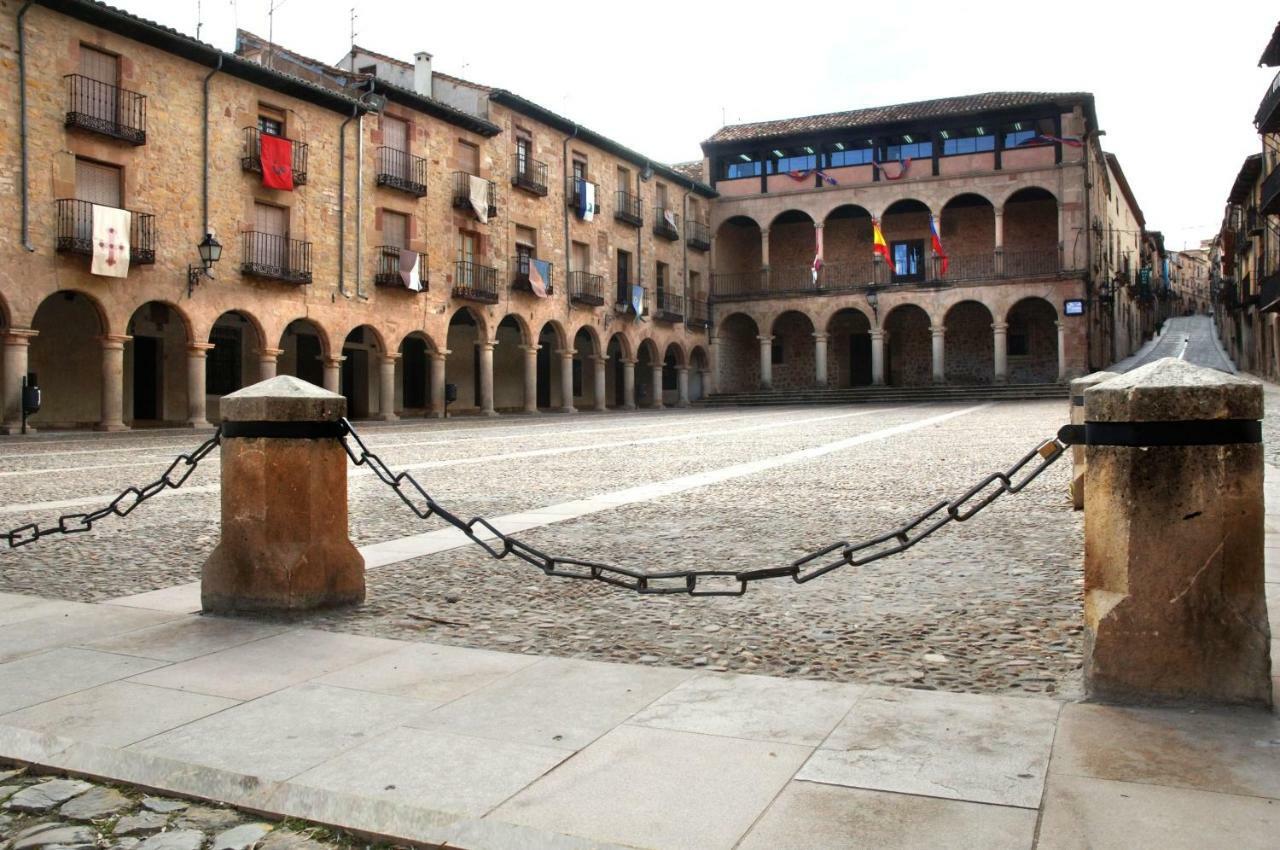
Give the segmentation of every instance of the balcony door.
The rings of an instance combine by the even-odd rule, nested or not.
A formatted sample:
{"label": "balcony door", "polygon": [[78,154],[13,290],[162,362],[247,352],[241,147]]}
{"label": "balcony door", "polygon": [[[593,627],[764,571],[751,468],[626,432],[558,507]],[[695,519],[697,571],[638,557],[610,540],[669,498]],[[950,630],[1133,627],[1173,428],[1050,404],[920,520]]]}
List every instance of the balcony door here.
{"label": "balcony door", "polygon": [[255,203],[255,229],[258,235],[253,242],[251,262],[279,269],[288,268],[288,211],[284,208],[267,204]]}
{"label": "balcony door", "polygon": [[529,175],[529,165],[531,157],[532,140],[524,136],[518,136],[516,140],[517,176],[528,179]]}
{"label": "balcony door", "polygon": [[383,172],[401,180],[408,180],[409,175],[408,149],[409,151],[408,125],[406,121],[383,114],[381,121],[381,127],[383,135],[384,155],[386,160],[383,164]]}
{"label": "balcony door", "polygon": [[88,80],[77,93],[75,111],[106,122],[117,123],[118,113],[119,60],[117,56],[82,45],[80,49],[79,74]]}
{"label": "balcony door", "polygon": [[479,175],[480,171],[479,154],[479,146],[463,141],[458,141],[456,149],[456,154],[458,162],[458,169],[472,175]]}
{"label": "balcony door", "polygon": [[384,210],[382,216],[383,245],[395,249],[398,255],[398,249],[408,247],[408,217],[400,213]]}
{"label": "balcony door", "polygon": [[[80,159],[76,159],[76,199],[87,203],[110,207],[122,208],[122,170],[118,167]],[[74,214],[74,236],[77,241],[92,242],[92,217],[91,208],[86,204],[77,204]]]}
{"label": "balcony door", "polygon": [[457,257],[459,264],[457,285],[467,288],[473,288],[475,277],[474,265],[476,249],[476,238],[473,233],[462,231],[458,237],[458,244]]}
{"label": "balcony door", "polygon": [[617,274],[616,278],[617,290],[617,303],[624,304],[630,304],[630,264],[631,256],[629,252],[617,250]]}

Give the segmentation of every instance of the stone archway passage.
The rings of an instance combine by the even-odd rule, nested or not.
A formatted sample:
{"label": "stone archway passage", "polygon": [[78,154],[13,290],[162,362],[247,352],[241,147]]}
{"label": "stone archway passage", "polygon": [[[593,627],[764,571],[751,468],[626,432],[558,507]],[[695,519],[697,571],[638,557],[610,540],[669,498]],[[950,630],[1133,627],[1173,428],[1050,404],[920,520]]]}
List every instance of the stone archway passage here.
{"label": "stone archway passage", "polygon": [[932,383],[932,337],[928,314],[920,307],[913,305],[903,305],[893,309],[885,319],[886,345],[887,383],[892,386],[924,386]]}
{"label": "stone archway passage", "polygon": [[[131,315],[126,332],[129,338],[124,345],[123,400],[126,421],[135,427],[141,424],[180,424],[189,421],[191,391],[188,366],[189,332],[185,319],[169,304],[153,301],[142,305]],[[199,424],[204,424],[203,412]]]}
{"label": "stone archway passage", "polygon": [[995,382],[995,351],[992,314],[986,306],[976,301],[963,301],[950,308],[945,319],[945,377],[948,384],[986,385]]}
{"label": "stone archway passage", "polygon": [[1057,382],[1059,373],[1059,362],[1058,315],[1053,305],[1041,298],[1028,298],[1018,302],[1008,313],[1007,350],[1010,383],[1031,384]]}
{"label": "stone archway passage", "polygon": [[830,353],[828,358],[829,380],[830,385],[839,388],[873,385],[873,363],[871,325],[866,316],[859,310],[847,308],[839,311],[833,316],[828,325]]}
{"label": "stone archway passage", "polygon": [[[37,334],[30,342],[28,371],[35,374],[43,396],[41,410],[28,420],[35,428],[67,428],[95,426],[107,430],[123,429],[123,338],[109,339],[100,306],[86,294],[72,291],[62,291],[49,296],[38,306],[31,325]],[[113,381],[103,382],[109,371]]]}

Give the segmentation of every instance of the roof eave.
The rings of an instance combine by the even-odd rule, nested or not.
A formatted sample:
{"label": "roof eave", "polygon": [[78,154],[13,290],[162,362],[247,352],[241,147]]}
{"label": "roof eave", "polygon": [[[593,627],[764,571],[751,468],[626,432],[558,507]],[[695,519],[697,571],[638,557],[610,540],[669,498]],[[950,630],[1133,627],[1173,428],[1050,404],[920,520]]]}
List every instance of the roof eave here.
{"label": "roof eave", "polygon": [[498,135],[502,130],[499,126],[486,120],[454,108],[433,99],[427,98],[413,91],[397,86],[379,78],[373,78],[374,82],[374,91],[386,96],[388,100],[416,110],[483,136],[490,137]]}

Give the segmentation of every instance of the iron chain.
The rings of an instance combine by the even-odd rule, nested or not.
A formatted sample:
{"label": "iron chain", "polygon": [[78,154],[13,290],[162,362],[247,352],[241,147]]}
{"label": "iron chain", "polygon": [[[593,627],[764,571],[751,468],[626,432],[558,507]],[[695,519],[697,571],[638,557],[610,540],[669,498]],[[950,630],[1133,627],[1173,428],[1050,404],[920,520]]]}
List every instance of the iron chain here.
{"label": "iron chain", "polygon": [[11,549],[33,543],[44,537],[58,534],[69,535],[89,531],[95,523],[110,516],[125,517],[145,501],[167,489],[176,489],[184,485],[196,468],[221,442],[221,429],[217,429],[212,436],[193,451],[178,455],[158,479],[144,486],[129,486],[104,507],[91,512],[66,514],[60,517],[55,525],[43,526],[37,523],[30,523],[0,534],[0,539],[5,540]]}
{"label": "iron chain", "polygon": [[786,577],[802,584],[844,566],[862,566],[909,549],[952,521],[965,522],[1005,493],[1018,493],[1063,455],[1067,445],[1056,438],[1043,442],[1005,471],[989,474],[958,498],[937,503],[912,520],[884,534],[859,542],[837,541],[784,566],[742,570],[698,569],[651,572],[586,560],[549,555],[497,529],[483,516],[464,520],[437,503],[409,472],[393,472],[363,441],[350,422],[343,419],[348,438],[343,441],[348,455],[356,466],[366,466],[422,520],[436,515],[453,526],[497,560],[513,555],[550,576],[599,581],[643,594],[688,594],[692,596],[741,596],[752,582]]}

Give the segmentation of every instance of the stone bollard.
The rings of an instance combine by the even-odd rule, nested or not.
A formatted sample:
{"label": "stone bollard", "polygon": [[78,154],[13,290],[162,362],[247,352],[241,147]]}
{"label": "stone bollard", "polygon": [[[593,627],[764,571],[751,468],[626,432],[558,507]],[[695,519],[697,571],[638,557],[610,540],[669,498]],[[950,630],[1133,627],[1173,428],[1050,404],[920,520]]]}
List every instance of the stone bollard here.
{"label": "stone bollard", "polygon": [[224,434],[221,450],[221,540],[202,568],[202,607],[207,612],[302,610],[362,602],[365,595],[363,558],[348,537],[347,456],[340,440],[340,421],[345,412],[345,398],[290,376],[277,376],[223,397],[220,406]]}
{"label": "stone bollard", "polygon": [[1085,527],[1085,688],[1090,698],[1122,702],[1214,702],[1271,705],[1269,631],[1264,591],[1264,502],[1261,434],[1262,392],[1260,383],[1166,357],[1086,390],[1087,461]]}
{"label": "stone bollard", "polygon": [[[1099,371],[1070,381],[1070,424],[1075,425],[1082,425],[1085,420],[1084,394],[1087,389],[1115,376],[1119,373],[1105,371]],[[1084,508],[1085,448],[1082,444],[1072,445],[1071,451],[1072,471],[1069,492],[1075,510],[1080,510]]]}

